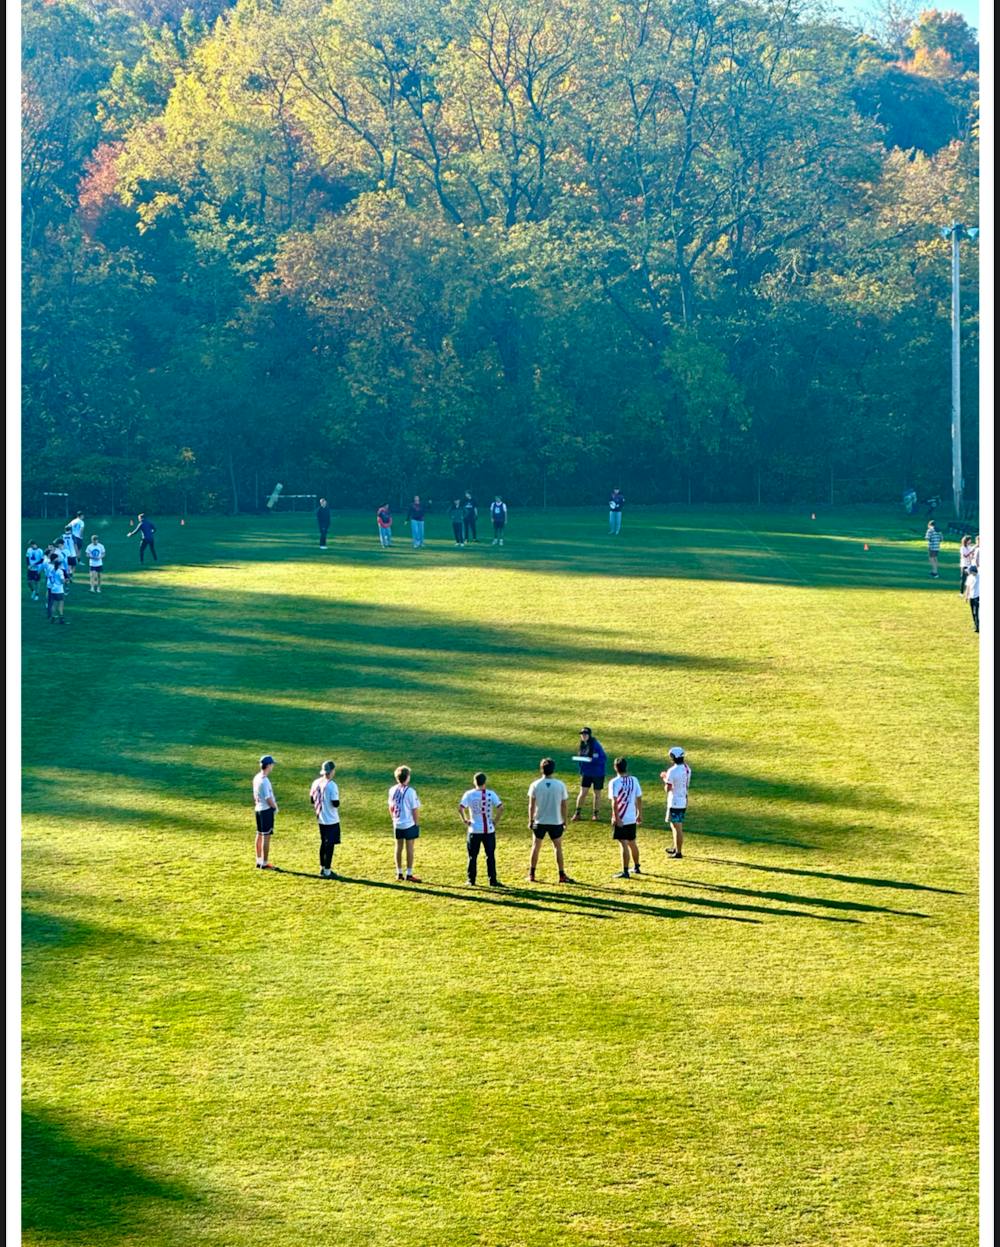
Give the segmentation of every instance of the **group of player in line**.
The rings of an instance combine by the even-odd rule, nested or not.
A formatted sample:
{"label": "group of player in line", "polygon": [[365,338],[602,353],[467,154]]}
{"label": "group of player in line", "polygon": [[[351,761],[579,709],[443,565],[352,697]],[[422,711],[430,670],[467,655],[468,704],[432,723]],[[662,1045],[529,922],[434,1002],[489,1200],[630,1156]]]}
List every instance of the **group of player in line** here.
{"label": "group of player in line", "polygon": [[[606,755],[588,726],[581,730],[581,753],[574,758],[580,763],[581,785],[572,819],[567,820],[569,793],[565,784],[555,776],[555,762],[548,757],[540,761],[540,776],[528,788],[528,828],[533,833],[526,881],[535,883],[538,860],[545,838],[551,840],[560,884],[570,883],[563,854],[563,838],[567,821],[579,821],[586,792],[593,794],[592,821],[599,821],[600,794],[604,787]],[[501,797],[488,786],[485,772],[473,775],[473,787],[464,793],[457,806],[466,834],[468,885],[476,886],[480,851],[484,853],[489,886],[504,887],[497,875],[496,853],[497,829],[505,810]],[[608,787],[612,808],[612,838],[620,847],[621,869],[614,877],[624,880],[641,873],[637,832],[643,820],[643,791],[637,779],[629,773],[626,757],[614,760],[614,775]],[[395,783],[388,789],[387,804],[395,840],[395,871],[397,882],[423,882],[414,872],[416,842],[420,834],[421,801],[411,782],[413,772],[405,765],[394,770]],[[318,822],[320,874],[325,879],[336,878],[332,869],[334,850],[341,842],[340,796],[334,761],[324,761],[308,793]],[[674,860],[683,858],[683,832],[691,773],[681,746],[670,748],[671,765],[660,774],[666,797],[666,820],[674,837],[666,855]],[[268,860],[278,807],[271,778],[275,757],[262,755],[252,786],[256,828],[256,868],[278,869]]]}
{"label": "group of player in line", "polygon": [[[479,512],[477,504],[471,492],[466,491],[462,499],[453,499],[448,512],[456,549],[470,543],[478,543],[477,526]],[[425,543],[425,520],[428,507],[417,494],[413,499],[408,509],[405,522],[409,526],[413,549],[421,549]],[[501,495],[496,495],[489,508],[493,534],[492,545],[502,547],[508,516],[508,508]],[[376,524],[380,545],[384,548],[392,547],[393,519],[391,505],[387,502],[376,510]],[[331,519],[331,510],[327,498],[320,498],[316,513],[320,549],[326,551]],[[609,500],[609,533],[617,536],[621,531],[624,496],[616,487]]]}
{"label": "group of player in line", "polygon": [[[975,632],[980,632],[980,576],[981,552],[979,536],[966,535],[962,537],[959,549],[960,583],[959,590],[964,600],[968,602]],[[925,534],[927,545],[931,578],[939,578],[939,555],[944,536],[931,518]]]}
{"label": "group of player in line", "polygon": [[[73,581],[80,557],[86,555],[88,563],[90,593],[101,594],[106,549],[97,534],[93,534],[87,547],[83,549],[84,515],[79,511],[65,527],[62,533],[43,550],[33,539],[24,553],[31,601],[37,601],[43,575],[46,589],[46,614],[50,622],[65,624],[65,600]],[[153,537],[156,527],[140,513],[128,537],[141,531],[140,562],[144,562],[145,549],[150,549],[153,559],[157,559]]]}

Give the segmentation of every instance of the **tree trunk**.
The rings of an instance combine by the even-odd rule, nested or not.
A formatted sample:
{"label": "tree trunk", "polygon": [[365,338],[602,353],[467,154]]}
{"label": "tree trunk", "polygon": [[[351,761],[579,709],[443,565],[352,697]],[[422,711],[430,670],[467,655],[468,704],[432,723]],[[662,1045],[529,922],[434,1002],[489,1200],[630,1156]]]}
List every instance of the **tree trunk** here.
{"label": "tree trunk", "polygon": [[239,514],[239,502],[238,489],[232,452],[230,449],[228,456],[228,463],[232,494],[232,514],[235,515]]}

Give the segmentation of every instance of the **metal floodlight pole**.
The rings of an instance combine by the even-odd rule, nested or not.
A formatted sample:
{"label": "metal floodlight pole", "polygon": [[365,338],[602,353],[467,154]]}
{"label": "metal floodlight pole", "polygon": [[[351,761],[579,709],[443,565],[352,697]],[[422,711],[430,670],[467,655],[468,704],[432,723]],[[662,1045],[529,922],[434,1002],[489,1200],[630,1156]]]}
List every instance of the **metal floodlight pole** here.
{"label": "metal floodlight pole", "polygon": [[951,404],[952,482],[953,502],[956,519],[962,515],[964,486],[962,458],[961,399],[961,341],[960,242],[963,237],[974,239],[978,233],[978,228],[966,228],[963,224],[953,221],[949,227],[940,229],[942,237],[951,240]]}

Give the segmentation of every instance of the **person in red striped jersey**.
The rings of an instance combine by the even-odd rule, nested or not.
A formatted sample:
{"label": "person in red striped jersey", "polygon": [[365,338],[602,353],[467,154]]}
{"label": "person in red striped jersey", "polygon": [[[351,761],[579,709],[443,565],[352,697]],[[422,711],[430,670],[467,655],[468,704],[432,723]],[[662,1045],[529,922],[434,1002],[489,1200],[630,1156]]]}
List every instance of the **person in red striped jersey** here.
{"label": "person in red striped jersey", "polygon": [[484,850],[490,887],[503,887],[498,879],[495,859],[496,843],[496,828],[503,811],[502,801],[495,792],[487,787],[487,775],[479,771],[473,778],[475,787],[467,791],[461,799],[458,808],[467,833],[468,867],[467,875],[470,886],[475,886],[478,856],[481,848]]}
{"label": "person in red striped jersey", "polygon": [[627,758],[619,757],[613,762],[616,773],[609,786],[609,795],[612,805],[612,837],[620,844],[622,868],[615,878],[629,879],[630,875],[629,864],[632,860],[632,874],[641,874],[637,838],[637,825],[642,822],[642,790],[637,780],[628,773]]}

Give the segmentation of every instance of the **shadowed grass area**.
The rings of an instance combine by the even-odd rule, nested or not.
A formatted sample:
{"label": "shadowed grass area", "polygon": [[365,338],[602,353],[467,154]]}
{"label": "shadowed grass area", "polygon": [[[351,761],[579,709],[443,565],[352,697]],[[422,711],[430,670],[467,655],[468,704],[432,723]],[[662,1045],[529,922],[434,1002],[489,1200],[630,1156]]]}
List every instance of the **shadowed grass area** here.
{"label": "shadowed grass area", "polygon": [[[954,585],[929,582],[921,533],[895,516],[860,510],[810,518],[691,510],[628,512],[621,539],[607,537],[603,512],[512,513],[505,548],[447,546],[444,519],[430,518],[426,549],[378,549],[372,516],[337,515],[330,552],[318,553],[311,516],[158,520],[161,565],[140,568],[124,524],[93,521],[109,549],[106,589],[98,599],[78,577],[62,629],[24,603],[24,1038],[26,1243],[413,1246],[772,1247],[963,1247],[976,1241],[976,641]],[[526,788],[547,754],[576,793],[570,756],[586,722],[612,755],[626,754],[645,791],[641,876],[622,882],[608,821],[572,823],[564,839],[572,885],[558,885],[550,847],[527,885]],[[506,803],[497,856],[505,889],[468,888],[457,800],[480,766]],[[398,763],[411,764],[423,805],[415,884],[396,884],[384,797]],[[332,881],[320,880],[309,784],[323,757],[336,759],[345,827]],[[659,772],[673,743],[684,745],[694,773],[684,861],[667,860]],[[254,871],[249,781],[264,750],[276,756],[275,873]],[[942,741],[963,780],[944,794],[929,743]]]}

